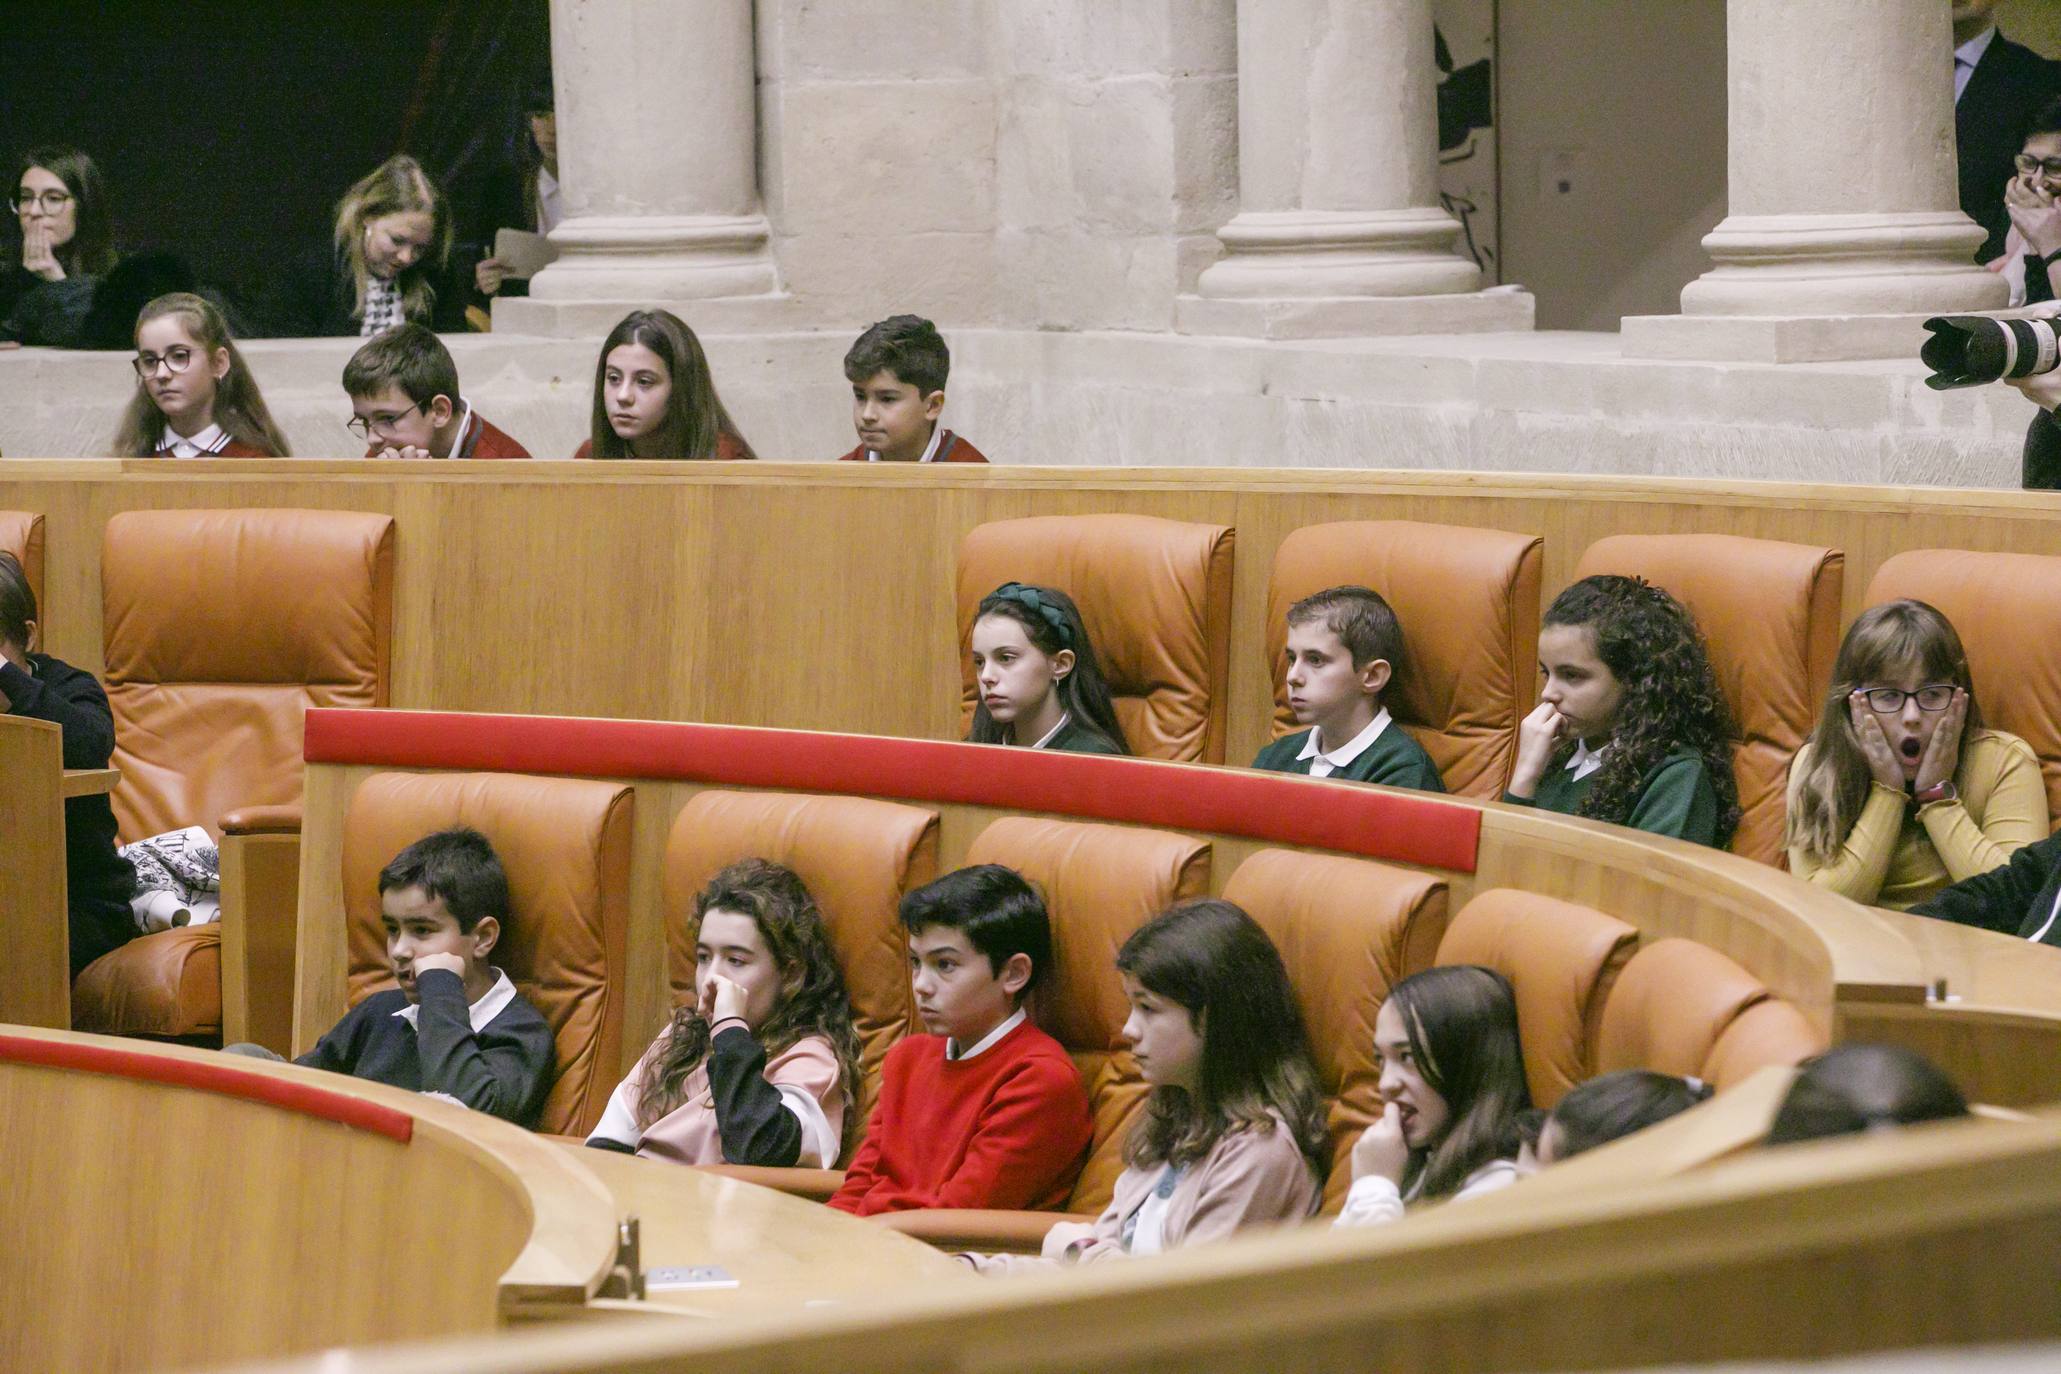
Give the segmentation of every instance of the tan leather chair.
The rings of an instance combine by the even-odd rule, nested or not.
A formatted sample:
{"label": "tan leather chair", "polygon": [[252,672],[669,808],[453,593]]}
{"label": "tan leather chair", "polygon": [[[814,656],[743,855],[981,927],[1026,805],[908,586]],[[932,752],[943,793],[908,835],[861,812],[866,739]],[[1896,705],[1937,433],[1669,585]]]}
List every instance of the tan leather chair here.
{"label": "tan leather chair", "polygon": [[[217,836],[247,828],[297,846],[302,780],[302,720],[309,706],[374,707],[387,705],[392,607],[393,519],[384,515],[312,510],[175,510],[124,512],[108,520],[102,552],[105,678],[118,736],[113,761],[123,777],[111,800],[126,842],[194,824]],[[144,936],[94,962],[74,984],[74,1019],[79,1029],[119,1034],[207,1037],[221,1033],[223,1014],[217,928],[206,926]],[[246,891],[247,910],[224,909],[223,921],[257,923],[289,945],[298,900],[295,891]],[[252,997],[274,1004],[291,998],[290,986],[253,988]],[[237,807],[249,810],[248,827],[230,819]],[[297,858],[268,868],[292,875]],[[239,866],[225,853],[224,874]]]}
{"label": "tan leather chair", "polygon": [[[1033,996],[1032,1018],[1068,1049],[1081,1073],[1094,1120],[1093,1144],[1066,1209],[1070,1215],[1091,1218],[1107,1206],[1124,1165],[1121,1152],[1147,1091],[1120,1035],[1129,1010],[1113,960],[1132,931],[1177,901],[1207,895],[1212,846],[1185,835],[1119,826],[1008,816],[989,825],[968,849],[966,863],[1000,863],[1018,871],[1043,894],[1053,929],[1054,960]],[[1034,1251],[1060,1213],[941,1209],[882,1217],[896,1229],[954,1249]]]}
{"label": "tan leather chair", "polygon": [[1743,815],[1730,847],[1734,853],[1776,866],[1783,862],[1787,775],[1791,759],[1817,721],[1839,643],[1844,554],[1836,550],[1721,534],[1613,535],[1590,545],[1576,568],[1575,579],[1603,573],[1641,576],[1667,590],[1693,613],[1703,631],[1713,667],[1740,734],[1732,755]]}
{"label": "tan leather chair", "polygon": [[[35,598],[40,612],[43,607],[44,573],[44,518],[39,514],[0,510],[0,552],[12,554],[22,566],[31,592]],[[35,640],[28,648],[40,650],[40,626]]]}
{"label": "tan leather chair", "polygon": [[1333,1164],[1325,1186],[1324,1211],[1335,1212],[1342,1206],[1351,1181],[1349,1154],[1362,1131],[1380,1114],[1379,1069],[1373,1055],[1373,1022],[1395,981],[1430,966],[1446,927],[1446,884],[1441,878],[1364,860],[1275,849],[1256,852],[1238,866],[1223,894],[1252,915],[1276,943],[1296,992],[1327,1098]]}
{"label": "tan leather chair", "polygon": [[461,824],[479,830],[492,842],[508,876],[513,910],[491,958],[553,1027],[558,1074],[537,1125],[542,1133],[585,1134],[599,1119],[620,1077],[634,790],[625,784],[508,774],[377,773],[365,779],[351,799],[342,831],[342,871],[348,939],[347,983],[350,1005],[394,985],[385,949],[377,875],[404,847],[436,831]]}
{"label": "tan leather chair", "polygon": [[970,635],[978,602],[1009,580],[1055,587],[1075,599],[1115,700],[1117,715],[1135,755],[1208,764],[1224,762],[1234,531],[1225,527],[1122,514],[1038,517],[987,523],[968,532],[958,549],[957,617],[962,678],[962,732],[970,726],[977,694],[970,658]]}
{"label": "tan leather chair", "polygon": [[1491,799],[1501,796],[1514,763],[1517,722],[1534,705],[1542,538],[1502,531],[1400,521],[1330,523],[1297,529],[1284,539],[1275,557],[1268,597],[1266,640],[1275,693],[1274,736],[1298,729],[1285,701],[1286,612],[1296,601],[1332,586],[1355,583],[1378,592],[1394,610],[1405,634],[1405,669],[1386,694],[1384,703],[1437,763],[1449,792]]}
{"label": "tan leather chair", "polygon": [[[744,858],[763,858],[792,868],[817,900],[843,973],[863,1051],[864,1079],[847,1134],[847,1156],[860,1140],[878,1090],[880,1067],[890,1049],[911,1027],[906,937],[898,921],[903,894],[937,877],[938,815],[931,810],[868,798],[707,790],[691,798],[674,823],[667,846],[664,885],[668,977],[675,1005],[692,1000],[695,970],[692,921],[696,896],[717,871]],[[804,1192],[830,1194],[841,1179],[832,1171],[798,1171],[828,1175]],[[798,1182],[797,1171],[775,1170],[788,1185]]]}
{"label": "tan leather chair", "polygon": [[1535,1105],[1549,1109],[1574,1085],[1594,1075],[1594,1055],[1604,1007],[1639,938],[1636,928],[1593,909],[1549,897],[1511,889],[1492,889],[1479,893],[1451,919],[1437,952],[1436,965],[1479,964],[1503,974],[1513,984],[1529,1087]]}
{"label": "tan leather chair", "polygon": [[1801,1015],[1725,954],[1689,940],[1669,937],[1641,947],[1625,965],[1604,1006],[1594,1063],[1596,1074],[1634,1068],[1701,1078],[1722,1091],[1769,1065],[1791,1066],[1826,1049],[1825,1041]]}
{"label": "tan leather chair", "polygon": [[1869,583],[1864,601],[1869,607],[1898,598],[1915,598],[1936,607],[1955,626],[1967,654],[1977,697],[1987,725],[2023,737],[2040,759],[2051,819],[2061,824],[2061,678],[2055,673],[2056,646],[2061,644],[2061,557],[2029,554],[1919,549],[1895,555],[1883,563]]}

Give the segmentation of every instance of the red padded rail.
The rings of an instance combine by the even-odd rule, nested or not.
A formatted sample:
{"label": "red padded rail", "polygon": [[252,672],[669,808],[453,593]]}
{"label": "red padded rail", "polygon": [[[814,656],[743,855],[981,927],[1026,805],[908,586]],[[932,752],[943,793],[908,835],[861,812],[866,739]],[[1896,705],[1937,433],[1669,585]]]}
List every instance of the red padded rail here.
{"label": "red padded rail", "polygon": [[974,805],[1231,835],[1469,873],[1475,871],[1481,812],[1463,802],[1344,784],[1318,789],[1302,779],[1264,772],[1179,766],[1143,760],[947,742],[702,724],[383,710],[313,709],[306,715],[305,756],[308,763],[688,781]]}
{"label": "red padded rail", "polygon": [[241,1070],[228,1064],[197,1061],[96,1044],[0,1034],[0,1061],[117,1076],[209,1092],[256,1102],[383,1135],[406,1145],[412,1138],[413,1119],[407,1112],[312,1085]]}

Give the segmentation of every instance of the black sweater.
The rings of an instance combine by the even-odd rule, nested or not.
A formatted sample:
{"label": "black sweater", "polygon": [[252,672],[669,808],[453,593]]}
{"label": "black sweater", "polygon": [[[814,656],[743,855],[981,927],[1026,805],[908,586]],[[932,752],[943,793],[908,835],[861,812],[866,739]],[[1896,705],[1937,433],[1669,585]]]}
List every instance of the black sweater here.
{"label": "black sweater", "polygon": [[422,972],[417,979],[419,1002],[415,1028],[396,1014],[408,1004],[400,988],[377,993],[357,1005],[297,1063],[411,1090],[445,1093],[472,1108],[532,1128],[552,1085],[555,1066],[555,1037],[540,1013],[518,993],[481,1031],[473,1032],[463,978],[445,968]]}
{"label": "black sweater", "polygon": [[2006,865],[1952,885],[1912,909],[1912,913],[2028,938],[2046,927],[2041,943],[2061,947],[2061,920],[2048,924],[2061,890],[2061,835],[2055,835],[2019,849]]}
{"label": "black sweater", "polygon": [[[135,870],[116,850],[117,827],[108,794],[100,793],[67,799],[65,809],[71,974],[74,978],[91,962],[134,937],[137,932],[130,903],[135,889]],[[0,689],[8,714],[55,723],[61,728],[63,765],[66,769],[98,769],[108,767],[114,745],[114,727],[106,694],[91,675],[44,654],[29,654],[33,676],[7,660],[0,660]]]}

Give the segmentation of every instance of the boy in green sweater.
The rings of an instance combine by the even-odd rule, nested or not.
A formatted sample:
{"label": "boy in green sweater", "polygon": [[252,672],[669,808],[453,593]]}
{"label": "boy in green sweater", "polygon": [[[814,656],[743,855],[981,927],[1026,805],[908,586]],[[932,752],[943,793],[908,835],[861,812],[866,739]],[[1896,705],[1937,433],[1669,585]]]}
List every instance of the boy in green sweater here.
{"label": "boy in green sweater", "polygon": [[1393,719],[1383,703],[1383,694],[1402,664],[1403,636],[1396,616],[1382,597],[1369,588],[1348,585],[1330,588],[1295,603],[1286,614],[1287,691],[1296,722],[1309,728],[1282,738],[1263,749],[1253,763],[1254,768],[1444,792],[1441,776],[1426,751]]}

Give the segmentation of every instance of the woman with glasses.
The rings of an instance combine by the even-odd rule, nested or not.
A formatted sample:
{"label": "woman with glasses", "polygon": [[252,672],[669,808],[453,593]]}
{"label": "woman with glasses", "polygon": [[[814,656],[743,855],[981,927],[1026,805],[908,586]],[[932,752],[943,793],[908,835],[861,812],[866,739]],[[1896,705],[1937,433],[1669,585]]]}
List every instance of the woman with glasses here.
{"label": "woman with glasses", "polygon": [[101,177],[91,158],[74,148],[48,147],[33,150],[19,163],[8,193],[18,244],[7,247],[4,275],[0,275],[0,338],[30,344],[66,346],[76,342],[91,306],[95,281],[115,264],[111,227]]}
{"label": "woman with glasses", "polygon": [[178,292],[151,301],[138,316],[135,333],[136,389],[113,440],[112,451],[116,457],[230,458],[290,456],[286,442],[274,421],[220,311],[202,296]]}
{"label": "woman with glasses", "polygon": [[1787,800],[1787,846],[1792,873],[1864,904],[1907,910],[1954,883],[2003,867],[2019,850],[2048,835],[2046,795],[2038,758],[2023,739],[1983,726],[1961,640],[1946,617],[1925,602],[1899,599],[1867,610],[1854,622],[1841,645],[1821,720],[1792,763]]}
{"label": "woman with glasses", "polygon": [[2061,256],[2061,97],[2042,105],[2028,124],[2022,147],[2015,160],[2015,174],[2004,188],[2004,205],[2010,221],[2003,253],[1985,265],[2004,276],[2011,289],[2010,304],[2015,307],[2055,300],[2057,293],[2048,271]]}

